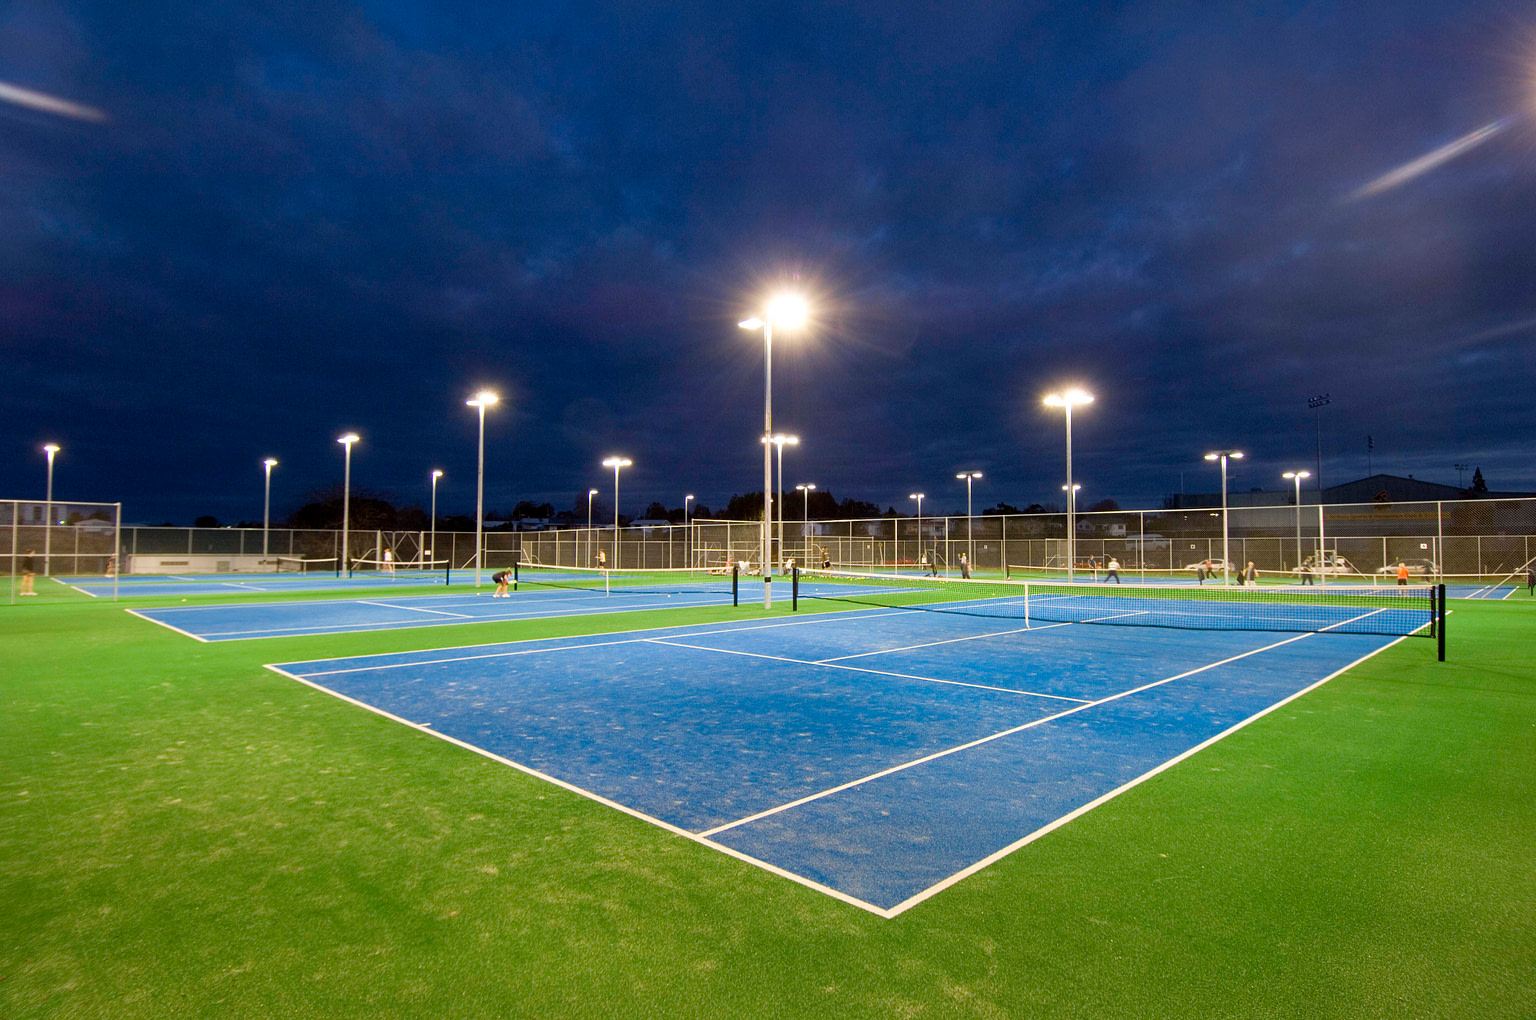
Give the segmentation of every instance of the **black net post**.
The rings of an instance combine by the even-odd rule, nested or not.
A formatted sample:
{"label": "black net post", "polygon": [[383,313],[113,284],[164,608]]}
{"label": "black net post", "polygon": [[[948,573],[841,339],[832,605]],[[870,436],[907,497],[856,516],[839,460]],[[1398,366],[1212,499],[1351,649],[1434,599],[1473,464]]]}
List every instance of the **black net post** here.
{"label": "black net post", "polygon": [[733,561],[731,565],[731,584],[733,607],[739,607],[739,565]]}
{"label": "black net post", "polygon": [[1438,654],[1438,661],[1442,662],[1446,661],[1446,622],[1447,618],[1446,599],[1446,585],[1442,583],[1436,586],[1434,590],[1438,605],[1435,615],[1439,624],[1436,631]]}
{"label": "black net post", "polygon": [[800,581],[800,569],[797,564],[792,570],[792,611],[798,611],[798,601]]}
{"label": "black net post", "polygon": [[518,590],[519,570],[519,565],[518,560],[514,559],[512,570],[513,574],[512,590]]}

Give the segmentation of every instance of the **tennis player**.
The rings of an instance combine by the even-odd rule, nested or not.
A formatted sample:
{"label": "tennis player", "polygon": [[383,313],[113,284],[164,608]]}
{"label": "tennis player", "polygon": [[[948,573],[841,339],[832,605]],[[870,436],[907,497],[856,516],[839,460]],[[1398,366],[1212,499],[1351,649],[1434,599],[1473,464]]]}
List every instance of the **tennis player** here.
{"label": "tennis player", "polygon": [[491,580],[497,586],[492,598],[509,597],[508,586],[512,573],[510,569],[503,568],[492,575]]}
{"label": "tennis player", "polygon": [[1398,586],[1407,586],[1409,578],[1409,570],[1405,562],[1399,560],[1396,573],[1396,582]]}
{"label": "tennis player", "polygon": [[1116,584],[1122,583],[1119,574],[1121,566],[1117,558],[1111,556],[1108,561],[1106,573],[1101,583],[1107,583],[1112,578]]}
{"label": "tennis player", "polygon": [[1528,594],[1536,598],[1536,564],[1527,568],[1526,580],[1528,588]]}

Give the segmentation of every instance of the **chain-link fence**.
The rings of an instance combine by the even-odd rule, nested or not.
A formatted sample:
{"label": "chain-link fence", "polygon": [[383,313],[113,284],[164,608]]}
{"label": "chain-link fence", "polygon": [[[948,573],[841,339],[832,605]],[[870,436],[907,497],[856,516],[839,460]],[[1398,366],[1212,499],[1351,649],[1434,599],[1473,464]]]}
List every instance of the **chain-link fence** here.
{"label": "chain-link fence", "polygon": [[0,560],[8,574],[10,601],[35,592],[35,580],[40,577],[115,577],[119,569],[118,548],[121,504],[34,500],[0,500]]}
{"label": "chain-link fence", "polygon": [[[858,570],[891,570],[932,561],[942,572],[957,573],[962,553],[980,573],[1065,570],[1070,556],[1080,570],[1118,560],[1123,571],[1150,579],[1187,572],[1204,561],[1222,561],[1222,514],[1219,508],[1078,513],[1071,549],[1065,513],[787,521],[773,528],[771,560]],[[1230,508],[1227,518],[1227,559],[1271,575],[1296,573],[1304,563],[1314,570],[1372,578],[1393,573],[1401,561],[1416,575],[1498,577],[1520,570],[1536,556],[1536,498]],[[762,558],[762,522],[703,520],[677,525],[486,531],[482,567],[491,568],[522,562],[566,566],[596,566],[600,560],[621,567],[721,566],[730,561],[758,564]],[[340,533],[331,530],[127,527],[120,530],[121,570],[138,574],[246,572],[276,569],[276,558],[324,559],[342,557]],[[457,570],[475,565],[475,535],[471,532],[353,530],[345,554],[348,560],[379,558],[387,548],[397,563],[447,560]],[[87,573],[104,569],[112,544],[102,548],[99,519],[86,525],[58,523],[52,531],[52,572]],[[18,521],[18,541],[42,545],[45,536],[41,517]],[[61,504],[57,519],[109,511],[111,504]],[[44,514],[42,502],[11,503],[12,517]]]}

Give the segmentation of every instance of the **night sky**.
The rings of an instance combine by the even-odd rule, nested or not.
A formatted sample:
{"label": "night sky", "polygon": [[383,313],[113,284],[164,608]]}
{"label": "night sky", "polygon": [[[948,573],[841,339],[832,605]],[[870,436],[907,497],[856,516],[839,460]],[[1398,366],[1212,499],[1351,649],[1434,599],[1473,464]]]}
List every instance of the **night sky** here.
{"label": "night sky", "polygon": [[[60,442],[56,497],[124,502],[127,521],[260,518],[262,457],[275,456],[274,517],[342,477],[341,433],[358,430],[354,485],[425,505],[430,468],[443,468],[442,511],[473,510],[476,388],[502,393],[487,423],[487,509],[529,498],[567,508],[612,480],[598,462],[614,452],[633,458],[621,499],[626,514],[691,493],[708,506],[761,486],[762,338],[736,327],[777,287],[797,285],[816,303],[812,328],[775,339],[775,424],[804,441],[785,457],[787,479],[910,511],[909,492],[927,491],[925,512],[965,506],[957,470],[982,469],[977,506],[1061,499],[1062,417],[1039,403],[1049,389],[1080,382],[1100,398],[1075,418],[1075,466],[1084,500],[1151,506],[1166,493],[1218,488],[1203,452],[1224,445],[1248,451],[1232,486],[1280,488],[1283,469],[1314,466],[1313,394],[1333,395],[1322,420],[1326,484],[1365,475],[1367,434],[1375,437],[1375,469],[1454,484],[1458,461],[1481,467],[1491,489],[1536,489],[1531,407],[1536,397],[1536,15],[1513,3],[916,3],[184,4],[19,0],[0,8],[0,82],[100,110],[105,120],[0,101],[0,337],[5,353],[0,498],[41,496],[44,441]],[[1424,172],[1378,179],[1489,124],[1496,126]]]}

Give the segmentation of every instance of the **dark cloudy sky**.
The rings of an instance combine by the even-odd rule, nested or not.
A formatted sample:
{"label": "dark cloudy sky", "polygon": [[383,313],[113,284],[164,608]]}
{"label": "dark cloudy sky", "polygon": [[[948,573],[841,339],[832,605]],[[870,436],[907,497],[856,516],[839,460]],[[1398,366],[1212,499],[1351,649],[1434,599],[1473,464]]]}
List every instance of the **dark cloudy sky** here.
{"label": "dark cloudy sky", "polygon": [[[1038,399],[1061,382],[1083,382],[1101,401],[1077,419],[1076,468],[1088,501],[1110,495],[1129,505],[1217,487],[1200,454],[1217,445],[1250,451],[1233,487],[1278,486],[1280,471],[1313,462],[1312,394],[1332,393],[1324,424],[1325,482],[1363,475],[1369,433],[1379,469],[1454,483],[1454,462],[1480,464],[1492,488],[1535,488],[1536,272],[1536,14],[1510,3],[906,3],[190,3],[16,0],[0,9],[0,81],[102,109],[105,124],[0,103],[0,336],[5,354],[0,497],[41,494],[44,441],[59,441],[58,497],[125,501],[128,520],[260,517],[261,458],[275,455],[274,511],[341,477],[340,433],[358,430],[354,484],[424,503],[429,469],[444,468],[443,509],[472,508],[475,420],[462,401],[483,384],[505,396],[488,423],[488,506],[534,497],[567,507],[604,478],[603,456],[628,454],[624,510],[694,492],[707,505],[760,486],[761,339],[735,327],[773,288],[793,281],[817,300],[815,328],[775,345],[775,422],[805,440],[786,460],[786,478],[905,508],[914,489],[930,493],[928,508],[964,507],[958,469],[984,470],[977,503],[1059,498],[1063,428]],[[1509,128],[1456,160],[1374,195],[1349,197],[1375,177],[1504,116]]]}

